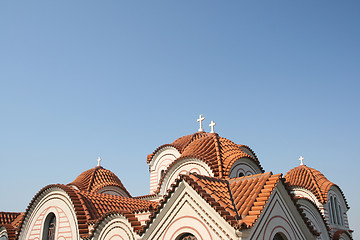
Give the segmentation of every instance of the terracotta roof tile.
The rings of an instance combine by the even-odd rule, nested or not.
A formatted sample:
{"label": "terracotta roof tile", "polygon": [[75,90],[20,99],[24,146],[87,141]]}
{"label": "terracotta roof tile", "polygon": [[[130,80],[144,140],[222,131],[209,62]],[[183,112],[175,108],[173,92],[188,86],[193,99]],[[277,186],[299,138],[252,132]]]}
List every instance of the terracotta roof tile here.
{"label": "terracotta roof tile", "polygon": [[24,214],[23,213],[13,212],[0,212],[0,228],[1,226],[5,227],[6,230],[8,235],[8,239],[11,240],[15,240],[17,236],[16,233],[18,226],[19,221],[21,221],[23,217]]}
{"label": "terracotta roof tile", "polygon": [[280,182],[283,184],[302,218],[309,229],[315,235],[319,235],[302,212],[284,181],[281,174],[274,175],[270,172],[232,179],[222,179],[204,176],[192,173],[188,175],[181,175],[171,186],[167,193],[159,203],[159,204],[151,214],[149,219],[146,224],[139,233],[143,233],[155,219],[157,215],[169,199],[181,181],[185,181],[206,201],[232,226],[237,229],[243,229],[250,228],[256,222],[260,215],[276,185]]}
{"label": "terracotta roof tile", "polygon": [[[171,144],[167,144],[160,147],[148,158],[148,162],[150,162],[154,154],[160,149],[165,146],[172,146],[177,148],[182,155],[177,160],[188,158],[195,158],[203,160],[210,168],[214,174],[215,177],[227,177],[233,164],[239,159],[245,157],[253,160],[263,173],[264,171],[253,151],[248,147],[244,145],[238,145],[227,139],[220,137],[215,133],[198,132],[194,134],[185,136],[178,139]],[[173,161],[167,168],[165,172],[160,179],[158,187],[155,193],[159,192],[165,176],[166,174],[177,161]]]}
{"label": "terracotta roof tile", "polygon": [[172,143],[170,144],[166,144],[162,145],[156,149],[153,153],[148,155],[147,159],[147,163],[151,163],[150,162],[155,154],[156,154],[156,152],[164,147],[168,146],[176,148],[181,154],[184,150],[190,143],[203,137],[205,137],[209,135],[209,133],[203,132],[196,132],[196,133],[184,136],[179,138]]}
{"label": "terracotta roof tile", "polygon": [[301,165],[294,168],[289,171],[284,177],[289,186],[294,187],[301,187],[309,190],[315,195],[319,202],[323,203],[323,204],[327,202],[327,195],[329,190],[332,186],[336,186],[341,192],[345,200],[347,207],[349,208],[344,195],[341,190],[338,186],[331,182],[319,171],[315,169],[308,167],[305,165]]}
{"label": "terracotta roof tile", "polygon": [[68,185],[72,185],[76,186],[79,190],[82,190],[92,192],[96,192],[102,188],[106,187],[107,186],[113,186],[117,187],[121,189],[130,196],[130,195],[120,180],[115,174],[108,170],[100,166],[96,167],[88,170],[80,174],[73,182],[68,184]]}
{"label": "terracotta roof tile", "polygon": [[[101,220],[106,215],[116,212],[124,215],[129,221],[136,231],[139,231],[138,220],[133,213],[150,211],[157,206],[156,202],[149,201],[106,194],[100,194],[100,193],[77,190],[67,185],[57,184],[53,185],[49,185],[40,190],[34,197],[30,203],[24,215],[27,216],[36,200],[43,194],[45,194],[55,188],[61,189],[66,192],[73,204],[78,224],[80,236],[86,239],[90,237],[92,233],[89,233],[89,224],[93,224]],[[22,222],[19,227],[22,228]]]}
{"label": "terracotta roof tile", "polygon": [[164,147],[169,146],[176,148],[180,152],[181,156],[178,158],[198,158],[206,162],[212,170],[215,176],[228,176],[230,170],[233,164],[237,160],[244,157],[251,159],[257,164],[263,173],[264,171],[254,152],[246,145],[239,145],[225,138],[220,137],[219,135],[215,133],[198,132],[193,134],[184,136],[179,138],[172,143],[163,145],[157,148],[152,154],[148,155],[147,162],[149,163],[157,152]]}
{"label": "terracotta roof tile", "polygon": [[0,224],[10,224],[20,215],[22,214],[19,212],[0,212]]}

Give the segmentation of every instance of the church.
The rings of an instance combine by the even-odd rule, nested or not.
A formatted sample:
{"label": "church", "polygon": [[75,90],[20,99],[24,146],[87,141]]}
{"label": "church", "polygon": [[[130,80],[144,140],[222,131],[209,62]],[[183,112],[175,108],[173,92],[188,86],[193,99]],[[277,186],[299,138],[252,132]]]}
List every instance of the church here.
{"label": "church", "polygon": [[72,182],[45,186],[35,195],[24,212],[0,212],[0,240],[137,240],[144,239],[179,240],[214,240],[223,239],[246,240],[309,240],[314,239],[331,240],[351,240],[352,236],[347,216],[349,206],[340,187],[330,181],[320,171],[303,164],[303,158],[300,156],[300,165],[283,174],[264,170],[255,153],[246,145],[238,144],[214,132],[215,122],[210,123],[211,132],[204,131],[203,124],[204,118],[201,114],[198,120],[200,127],[198,132],[178,138],[171,143],[160,146],[147,156],[150,176],[150,194],[143,196],[132,196],[118,177],[111,171],[102,167],[100,157],[97,166],[77,175]]}

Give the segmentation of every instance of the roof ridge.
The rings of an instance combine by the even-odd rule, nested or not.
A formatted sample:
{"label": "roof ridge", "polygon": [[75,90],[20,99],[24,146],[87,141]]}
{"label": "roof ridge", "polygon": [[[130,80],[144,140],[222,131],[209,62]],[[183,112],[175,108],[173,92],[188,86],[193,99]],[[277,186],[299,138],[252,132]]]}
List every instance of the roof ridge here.
{"label": "roof ridge", "polygon": [[322,191],[321,191],[316,179],[315,178],[314,174],[313,173],[310,169],[313,169],[305,165],[304,166],[305,170],[307,171],[312,179],[313,182],[320,196],[321,201],[324,202],[325,202]]}
{"label": "roof ridge", "polygon": [[220,149],[219,138],[218,134],[215,133],[212,137],[214,139],[215,147],[217,158],[218,163],[219,177],[222,178],[223,176],[223,172],[222,161]]}
{"label": "roof ridge", "polygon": [[240,218],[240,216],[237,208],[235,202],[230,186],[230,182],[226,180],[224,181],[226,181],[228,190],[230,195],[234,210],[235,210],[236,216],[236,220],[239,220]]}
{"label": "roof ridge", "polygon": [[102,167],[94,167],[94,171],[91,177],[89,184],[87,188],[87,191],[90,191],[91,189],[91,185],[92,187],[95,177],[95,175],[98,169]]}

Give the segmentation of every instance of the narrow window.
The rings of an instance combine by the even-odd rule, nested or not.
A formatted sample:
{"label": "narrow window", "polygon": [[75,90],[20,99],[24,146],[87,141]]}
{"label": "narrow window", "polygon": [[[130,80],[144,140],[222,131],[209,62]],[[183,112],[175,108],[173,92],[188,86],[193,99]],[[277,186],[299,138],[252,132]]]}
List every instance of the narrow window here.
{"label": "narrow window", "polygon": [[331,197],[330,199],[331,203],[331,208],[333,219],[333,223],[336,224],[337,224],[337,217],[335,209],[334,200],[332,196]]}
{"label": "narrow window", "polygon": [[341,223],[342,227],[344,224],[343,215],[340,204],[339,205],[339,210]]}
{"label": "narrow window", "polygon": [[333,217],[332,206],[332,202],[331,204],[332,200],[332,196],[331,196],[329,201],[328,202],[328,211],[329,215],[330,223],[334,223]]}
{"label": "narrow window", "polygon": [[341,218],[339,210],[339,205],[336,197],[334,197],[335,208],[337,219],[337,224],[341,225],[339,224],[341,224],[340,218]]}
{"label": "narrow window", "polygon": [[43,240],[55,240],[56,224],[56,219],[55,214],[51,213],[46,217],[43,230]]}

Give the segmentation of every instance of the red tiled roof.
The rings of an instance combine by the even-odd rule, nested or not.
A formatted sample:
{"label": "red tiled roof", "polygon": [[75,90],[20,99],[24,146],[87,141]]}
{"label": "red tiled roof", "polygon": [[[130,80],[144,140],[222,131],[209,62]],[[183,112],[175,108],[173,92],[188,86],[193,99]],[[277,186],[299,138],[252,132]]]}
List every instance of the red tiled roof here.
{"label": "red tiled roof", "polygon": [[10,240],[15,240],[16,238],[16,231],[18,226],[18,222],[22,220],[23,214],[24,213],[12,212],[0,212],[0,227],[3,226],[4,226],[7,232],[8,238]]}
{"label": "red tiled roof", "polygon": [[162,145],[156,149],[153,153],[148,155],[147,159],[147,163],[151,163],[150,162],[157,151],[164,147],[168,146],[176,148],[181,154],[184,150],[190,143],[203,137],[205,137],[209,135],[209,133],[203,132],[196,132],[196,133],[184,136],[179,138],[172,143],[170,144],[166,144]]}
{"label": "red tiled roof", "polygon": [[0,212],[0,224],[10,224],[22,213],[17,212]]}
{"label": "red tiled roof", "polygon": [[232,226],[237,229],[244,229],[252,227],[259,217],[270,197],[276,185],[280,182],[284,185],[308,228],[314,235],[318,235],[298,206],[286,185],[281,174],[274,175],[270,172],[238,178],[228,179],[222,179],[204,176],[192,173],[188,175],[181,175],[171,187],[168,191],[168,194],[160,201],[158,206],[150,216],[150,219],[144,227],[143,232],[152,223],[169,198],[181,181],[185,181],[206,201]]}
{"label": "red tiled roof", "polygon": [[97,166],[97,167],[85,171],[78,176],[73,182],[68,184],[68,185],[72,185],[76,186],[79,190],[89,191],[90,192],[96,192],[102,188],[109,186],[113,186],[117,187],[121,189],[130,196],[130,195],[120,180],[114,173],[109,170],[105,169],[101,166]]}
{"label": "red tiled roof", "polygon": [[[83,191],[74,189],[69,186],[60,184],[46,186],[40,190],[35,196],[29,205],[24,215],[27,216],[37,198],[44,193],[54,188],[63,189],[70,198],[74,206],[78,224],[80,236],[83,238],[88,238],[90,237],[88,225],[92,223],[96,223],[105,217],[103,216],[113,213],[119,213],[125,216],[133,227],[135,231],[139,231],[141,227],[140,223],[135,216],[134,213],[141,212],[148,212],[157,206],[156,202],[149,201],[106,194],[99,194],[101,193]],[[22,224],[20,226],[21,229]]]}
{"label": "red tiled roof", "polygon": [[319,202],[323,203],[323,204],[327,202],[327,195],[329,190],[331,186],[335,186],[339,189],[343,196],[346,204],[349,209],[349,207],[343,194],[341,190],[338,186],[331,182],[319,171],[315,169],[308,167],[305,165],[301,165],[294,168],[289,171],[284,177],[289,186],[294,187],[301,187],[306,189],[310,191],[315,195]]}
{"label": "red tiled roof", "polygon": [[[246,157],[250,159],[259,167],[262,172],[264,172],[256,156],[250,148],[244,145],[239,145],[225,138],[220,137],[217,133],[211,133],[199,132],[194,134],[185,136],[178,139],[171,144],[167,144],[160,147],[152,154],[148,156],[148,164],[158,150],[165,146],[174,146],[182,155],[177,159],[192,158],[197,158],[203,160],[210,168],[214,174],[215,177],[227,177],[233,165],[238,159]],[[170,165],[166,171],[170,169],[172,165]],[[245,148],[249,152],[245,153]],[[161,185],[161,179],[159,185]]]}

